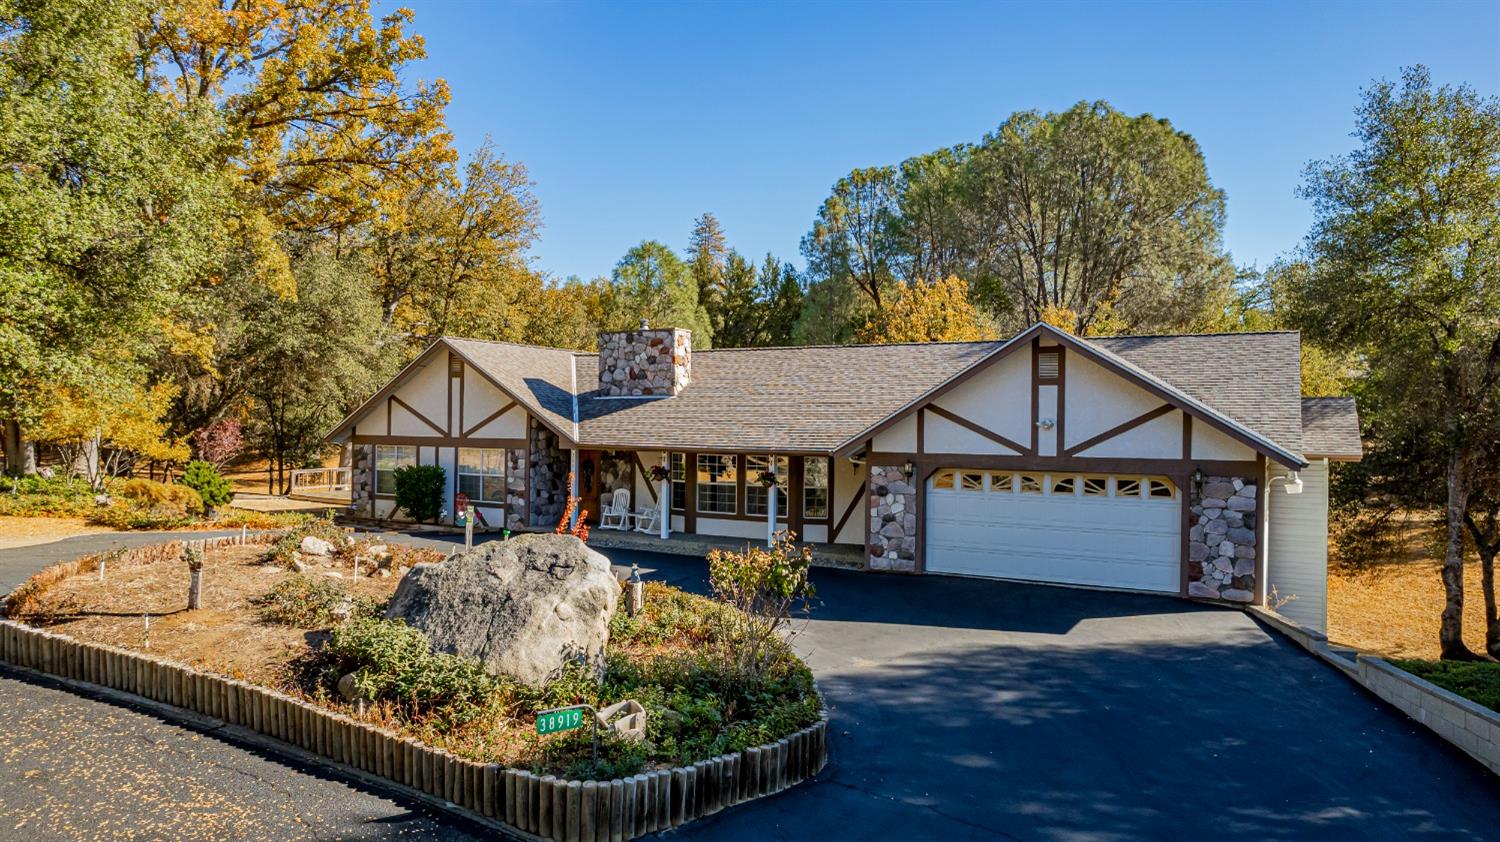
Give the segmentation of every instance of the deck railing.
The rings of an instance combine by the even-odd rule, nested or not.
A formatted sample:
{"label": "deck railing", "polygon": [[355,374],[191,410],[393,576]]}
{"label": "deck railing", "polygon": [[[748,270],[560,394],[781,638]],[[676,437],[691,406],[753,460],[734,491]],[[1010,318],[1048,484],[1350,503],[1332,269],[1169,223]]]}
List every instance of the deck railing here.
{"label": "deck railing", "polygon": [[298,469],[291,471],[291,482],[289,496],[322,496],[346,494],[350,492],[352,487],[352,469],[347,467],[332,468]]}

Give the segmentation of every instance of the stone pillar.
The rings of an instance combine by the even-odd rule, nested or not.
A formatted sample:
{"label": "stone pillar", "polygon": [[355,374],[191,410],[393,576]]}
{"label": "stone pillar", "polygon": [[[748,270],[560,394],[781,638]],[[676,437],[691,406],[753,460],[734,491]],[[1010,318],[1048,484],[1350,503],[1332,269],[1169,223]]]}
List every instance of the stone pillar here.
{"label": "stone pillar", "polygon": [[356,513],[371,518],[375,516],[374,505],[375,501],[374,446],[366,444],[350,444],[351,486],[351,501],[356,507]]}
{"label": "stone pillar", "polygon": [[1253,478],[1209,476],[1200,484],[1190,482],[1191,525],[1189,534],[1188,595],[1192,597],[1247,603],[1254,601],[1257,590],[1256,575],[1258,535],[1256,529],[1257,486]]}
{"label": "stone pillar", "polygon": [[916,572],[916,549],[920,538],[916,512],[916,487],[900,466],[883,466],[869,465],[869,550],[868,567],[872,570],[903,572]]}
{"label": "stone pillar", "polygon": [[528,514],[529,504],[527,493],[528,462],[527,449],[515,448],[507,451],[506,481],[507,485],[505,528],[516,531],[526,528],[529,524]]}
{"label": "stone pillar", "polygon": [[567,492],[566,483],[568,456],[560,447],[559,438],[550,430],[533,419],[530,422],[528,464],[529,487],[528,520],[531,527],[550,529],[555,526],[566,505]]}

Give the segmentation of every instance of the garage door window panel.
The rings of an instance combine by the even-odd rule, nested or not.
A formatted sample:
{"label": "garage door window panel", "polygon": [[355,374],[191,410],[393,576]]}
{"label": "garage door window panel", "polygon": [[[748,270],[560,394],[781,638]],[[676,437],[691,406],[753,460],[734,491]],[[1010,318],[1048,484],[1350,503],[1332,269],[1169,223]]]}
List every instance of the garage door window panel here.
{"label": "garage door window panel", "polygon": [[1052,478],[1051,494],[1056,496],[1067,495],[1075,495],[1077,487],[1077,477],[1070,476]]}

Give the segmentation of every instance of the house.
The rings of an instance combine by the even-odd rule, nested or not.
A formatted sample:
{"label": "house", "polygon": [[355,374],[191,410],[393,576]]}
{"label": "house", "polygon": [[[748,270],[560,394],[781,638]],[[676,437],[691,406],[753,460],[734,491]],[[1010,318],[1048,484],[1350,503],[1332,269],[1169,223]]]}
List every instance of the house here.
{"label": "house", "polygon": [[1299,396],[1300,336],[1294,332],[1081,338],[1039,323],[1007,341],[693,351],[688,330],[647,328],[601,335],[597,354],[448,337],[437,341],[333,430],[330,440],[352,445],[355,505],[371,517],[394,518],[392,471],[401,465],[438,463],[448,472],[447,513],[462,492],[492,526],[552,528],[564,510],[570,469],[586,506],[618,488],[628,489],[635,507],[660,505],[649,467],[668,467],[672,531],[752,539],[764,536],[769,494],[754,479],[768,468],[778,476],[777,517],[805,541],[860,546],[870,571],[955,574],[1153,592],[1246,604],[1295,596],[1282,610],[1314,628],[1324,626],[1329,462],[1361,458],[1353,399]]}

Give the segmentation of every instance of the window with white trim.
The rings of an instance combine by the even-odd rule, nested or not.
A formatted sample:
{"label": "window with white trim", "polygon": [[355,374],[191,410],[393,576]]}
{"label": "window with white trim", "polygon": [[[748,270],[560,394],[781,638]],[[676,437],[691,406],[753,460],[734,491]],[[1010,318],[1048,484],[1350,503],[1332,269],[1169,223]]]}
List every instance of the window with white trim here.
{"label": "window with white trim", "polygon": [[685,454],[680,452],[671,452],[669,456],[670,503],[672,511],[685,511],[686,495],[686,477]]}
{"label": "window with white trim", "polygon": [[804,460],[803,477],[803,517],[812,520],[820,520],[829,518],[829,460],[825,458],[808,457]]}
{"label": "window with white trim", "polygon": [[776,476],[777,498],[777,516],[785,519],[788,509],[787,500],[789,496],[788,485],[789,463],[787,457],[781,456],[773,457],[766,455],[746,455],[745,492],[745,514],[750,515],[766,516],[767,512],[767,498],[770,491],[756,480],[762,472],[774,470]]}
{"label": "window with white trim", "polygon": [[505,450],[488,448],[459,448],[457,472],[458,476],[458,491],[466,495],[471,502],[487,502],[501,504],[506,503],[505,476]]}
{"label": "window with white trim", "polygon": [[697,512],[707,514],[736,514],[738,510],[738,485],[736,456],[731,454],[698,454],[696,468],[696,496]]}
{"label": "window with white trim", "polygon": [[377,494],[394,494],[394,472],[398,468],[417,464],[417,445],[375,445],[375,489]]}

